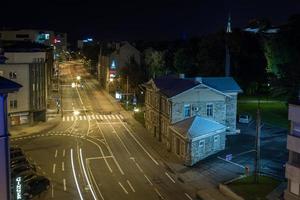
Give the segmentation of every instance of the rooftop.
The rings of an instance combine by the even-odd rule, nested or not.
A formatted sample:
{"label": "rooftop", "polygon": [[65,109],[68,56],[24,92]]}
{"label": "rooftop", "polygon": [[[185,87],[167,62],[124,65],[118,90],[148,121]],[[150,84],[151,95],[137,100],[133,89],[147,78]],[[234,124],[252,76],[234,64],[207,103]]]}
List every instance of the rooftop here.
{"label": "rooftop", "polygon": [[17,91],[23,86],[15,82],[5,78],[1,76],[0,77],[0,94],[7,93],[9,93]]}

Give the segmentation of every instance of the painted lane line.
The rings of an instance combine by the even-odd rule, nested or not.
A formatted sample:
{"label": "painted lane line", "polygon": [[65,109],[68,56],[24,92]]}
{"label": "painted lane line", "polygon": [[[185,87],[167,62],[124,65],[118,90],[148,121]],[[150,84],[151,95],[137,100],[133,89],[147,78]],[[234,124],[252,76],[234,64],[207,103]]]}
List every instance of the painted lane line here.
{"label": "painted lane line", "polygon": [[135,192],[135,191],[132,185],[128,179],[127,182],[132,191]]}
{"label": "painted lane line", "polygon": [[63,149],[63,157],[65,157],[65,149]]}
{"label": "painted lane line", "polygon": [[82,120],[82,116],[79,116],[79,119]]}
{"label": "painted lane line", "polygon": [[64,162],[62,162],[62,171],[64,171]]}
{"label": "painted lane line", "polygon": [[139,171],[143,173],[143,171],[139,164],[135,162],[136,165],[139,170]]}
{"label": "painted lane line", "polygon": [[67,116],[67,121],[69,121],[69,116]]}
{"label": "painted lane line", "polygon": [[157,188],[154,189],[157,194],[159,195],[160,199],[164,199],[160,192],[159,192]]}
{"label": "painted lane line", "polygon": [[107,119],[107,116],[105,115],[103,115],[104,119],[108,120]]}
{"label": "painted lane line", "polygon": [[88,172],[97,189],[98,193],[99,193],[102,200],[104,200],[104,198],[101,192],[95,179],[93,175],[90,167],[89,160],[86,161],[87,164]]}
{"label": "painted lane line", "polygon": [[112,156],[102,156],[98,157],[94,157],[86,158],[88,160],[94,160],[103,159],[112,158]]}
{"label": "painted lane line", "polygon": [[41,168],[42,167],[38,166],[38,169],[41,170]]}
{"label": "painted lane line", "polygon": [[55,152],[55,159],[57,157],[58,151],[57,149]]}
{"label": "painted lane line", "polygon": [[107,115],[107,117],[110,121],[111,120],[111,116],[109,115]]}
{"label": "painted lane line", "polygon": [[51,186],[51,197],[54,198],[54,187],[52,183]]}
{"label": "painted lane line", "polygon": [[174,184],[175,182],[175,181],[166,171],[165,174]]}
{"label": "painted lane line", "polygon": [[148,177],[144,174],[144,176],[151,186],[153,186],[153,184]]}
{"label": "painted lane line", "polygon": [[76,175],[74,166],[73,157],[73,149],[71,149],[71,163],[73,174],[73,175],[77,189],[81,200],[83,200],[83,199],[79,186]]}
{"label": "painted lane line", "polygon": [[125,188],[121,183],[122,182],[118,182],[120,186],[123,190],[125,193],[126,194],[128,194],[127,190]]}
{"label": "painted lane line", "polygon": [[99,120],[99,119],[98,115],[95,115],[96,119]]}
{"label": "painted lane line", "polygon": [[186,197],[190,200],[194,200],[186,193],[184,193]]}
{"label": "painted lane line", "polygon": [[56,164],[53,164],[53,174],[55,174]]}
{"label": "painted lane line", "polygon": [[102,115],[100,115],[100,119],[103,120],[104,119]]}
{"label": "painted lane line", "polygon": [[94,199],[97,200],[96,193],[95,195],[94,189],[91,184],[89,179],[87,175],[84,163],[82,154],[82,150],[80,147],[80,156],[82,168],[87,182],[89,187]]}
{"label": "painted lane line", "polygon": [[63,179],[64,191],[66,191],[67,190],[66,185],[66,179]]}

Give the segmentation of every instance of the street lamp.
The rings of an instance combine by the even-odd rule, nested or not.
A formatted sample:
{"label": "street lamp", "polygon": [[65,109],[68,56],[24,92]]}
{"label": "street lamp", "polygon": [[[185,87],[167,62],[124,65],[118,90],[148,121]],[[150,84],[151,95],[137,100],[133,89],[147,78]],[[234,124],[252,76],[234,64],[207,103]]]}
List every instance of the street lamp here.
{"label": "street lamp", "polygon": [[75,78],[79,81],[82,79],[80,78],[82,77],[78,76]]}

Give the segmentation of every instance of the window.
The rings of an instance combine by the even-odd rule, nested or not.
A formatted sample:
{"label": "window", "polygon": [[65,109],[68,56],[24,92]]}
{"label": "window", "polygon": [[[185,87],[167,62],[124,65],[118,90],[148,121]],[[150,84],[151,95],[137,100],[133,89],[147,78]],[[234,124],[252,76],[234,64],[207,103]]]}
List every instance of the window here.
{"label": "window", "polygon": [[202,155],[205,153],[205,142],[206,141],[203,140],[199,141],[199,148],[198,151],[199,149],[199,154]]}
{"label": "window", "polygon": [[290,192],[296,195],[299,195],[299,183],[291,181],[290,184]]}
{"label": "window", "polygon": [[10,72],[9,74],[9,78],[12,79],[16,79],[17,77],[17,76],[16,72]]}
{"label": "window", "polygon": [[184,107],[184,117],[190,117],[191,113],[191,108],[190,104],[185,104]]}
{"label": "window", "polygon": [[12,109],[16,109],[17,107],[17,100],[10,100],[10,108]]}
{"label": "window", "polygon": [[214,104],[210,103],[206,105],[207,115],[209,117],[213,117],[213,105]]}
{"label": "window", "polygon": [[221,136],[218,135],[214,136],[213,145],[213,150],[219,150],[220,148],[220,137]]}

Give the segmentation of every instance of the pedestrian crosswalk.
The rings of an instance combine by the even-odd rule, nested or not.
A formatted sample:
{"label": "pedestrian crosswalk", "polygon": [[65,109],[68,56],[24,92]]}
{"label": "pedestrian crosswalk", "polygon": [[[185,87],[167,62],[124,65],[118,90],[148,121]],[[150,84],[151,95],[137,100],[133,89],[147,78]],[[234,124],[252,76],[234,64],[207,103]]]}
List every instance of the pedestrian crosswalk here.
{"label": "pedestrian crosswalk", "polygon": [[65,122],[74,121],[78,120],[76,121],[93,120],[121,120],[125,118],[120,114],[109,114],[105,115],[101,114],[92,114],[94,115],[89,115],[69,116],[64,116],[61,120]]}

